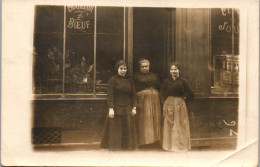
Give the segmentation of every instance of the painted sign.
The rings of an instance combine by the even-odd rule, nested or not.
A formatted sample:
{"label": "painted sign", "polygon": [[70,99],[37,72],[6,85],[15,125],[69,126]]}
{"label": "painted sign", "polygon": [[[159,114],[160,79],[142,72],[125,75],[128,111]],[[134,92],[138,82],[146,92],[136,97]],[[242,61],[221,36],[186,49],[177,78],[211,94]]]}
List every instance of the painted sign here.
{"label": "painted sign", "polygon": [[68,6],[66,9],[66,24],[67,32],[70,33],[93,33],[94,31],[94,12],[95,8],[92,6]]}
{"label": "painted sign", "polygon": [[[234,50],[234,54],[237,55],[239,54],[239,48],[238,50],[239,42],[239,33],[240,29],[239,22],[239,11],[238,9],[224,8],[217,8],[215,9],[211,9],[211,24],[212,44],[212,54],[215,55],[219,55],[223,53],[232,54],[232,32],[234,32],[234,44],[233,42]],[[234,14],[232,19],[232,9]],[[232,22],[233,21],[234,26],[232,29]]]}

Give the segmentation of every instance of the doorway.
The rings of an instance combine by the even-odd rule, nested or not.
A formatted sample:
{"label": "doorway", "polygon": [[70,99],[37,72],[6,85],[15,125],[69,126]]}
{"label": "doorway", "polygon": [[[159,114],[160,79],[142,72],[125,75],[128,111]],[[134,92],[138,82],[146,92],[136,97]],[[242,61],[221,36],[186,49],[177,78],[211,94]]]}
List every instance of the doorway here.
{"label": "doorway", "polygon": [[175,33],[174,34],[175,26],[175,9],[159,8],[133,8],[133,66],[133,70],[135,74],[139,69],[139,60],[142,58],[148,59],[150,62],[150,71],[158,74],[161,79],[168,77],[168,66],[170,62],[175,60],[175,49],[174,45]]}

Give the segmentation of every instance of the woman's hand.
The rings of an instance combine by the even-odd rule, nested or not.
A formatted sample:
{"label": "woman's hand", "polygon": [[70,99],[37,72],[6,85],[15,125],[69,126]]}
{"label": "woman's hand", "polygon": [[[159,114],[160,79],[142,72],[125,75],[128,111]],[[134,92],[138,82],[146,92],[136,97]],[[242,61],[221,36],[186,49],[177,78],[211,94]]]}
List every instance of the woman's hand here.
{"label": "woman's hand", "polygon": [[133,116],[137,115],[136,114],[136,107],[133,107],[131,114]]}
{"label": "woman's hand", "polygon": [[109,113],[108,117],[110,118],[114,118],[114,112],[113,108],[109,108]]}

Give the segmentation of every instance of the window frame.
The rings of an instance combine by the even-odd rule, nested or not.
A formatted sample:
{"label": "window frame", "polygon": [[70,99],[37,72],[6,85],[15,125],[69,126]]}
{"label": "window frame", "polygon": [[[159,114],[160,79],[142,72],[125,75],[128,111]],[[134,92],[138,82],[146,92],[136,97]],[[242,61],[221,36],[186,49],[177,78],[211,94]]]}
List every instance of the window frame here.
{"label": "window frame", "polygon": [[[213,37],[212,30],[212,9],[215,9],[213,8],[212,8],[208,11],[210,12],[209,23],[209,28],[210,34],[209,38],[210,44],[209,63],[210,71],[210,81],[209,98],[232,98],[236,98],[240,95],[239,94],[238,90],[236,91],[235,92],[234,83],[234,72],[232,69],[231,72],[232,91],[222,92],[218,91],[214,92],[215,86],[215,77],[214,79],[215,71],[215,64],[214,56],[218,56],[212,54],[212,35]],[[238,13],[238,28],[239,28],[240,24],[239,17],[240,19],[239,10],[234,8],[233,8],[216,8],[222,10],[227,9],[228,11],[231,9],[231,34],[232,32],[231,39],[231,44],[232,50],[231,54],[227,54],[227,55],[231,55],[231,66],[233,66],[235,59],[238,59],[238,68],[239,66],[239,44],[240,34],[239,29],[238,30],[238,55],[235,55],[235,49],[234,51],[235,45],[235,27],[234,23],[235,21],[234,14],[236,9]],[[238,85],[238,89],[239,89],[239,83]],[[238,74],[236,75],[239,75],[239,71]],[[213,81],[213,86],[212,84]]]}
{"label": "window frame", "polygon": [[[96,46],[97,38],[97,8],[103,6],[92,6],[90,7],[94,7],[94,34],[93,32],[94,40],[94,52],[93,56],[94,60],[93,65],[94,63],[93,80],[93,89],[92,93],[66,93],[65,90],[66,74],[65,70],[66,50],[66,38],[67,34],[66,29],[66,17],[67,7],[71,7],[69,6],[63,5],[65,6],[62,6],[64,10],[63,25],[63,48],[62,57],[63,61],[62,74],[62,92],[60,93],[35,93],[35,84],[33,83],[33,90],[34,100],[106,100],[107,94],[108,93],[100,93],[96,92],[96,88],[97,84],[96,82],[97,78],[97,69],[96,71],[97,65],[97,49],[97,44]],[[132,33],[132,29],[133,23],[131,17],[130,19],[128,18],[132,16],[132,8],[130,7],[126,7],[124,6],[119,8],[123,8],[123,52],[122,59],[125,60],[128,65],[129,73],[132,74],[132,57],[133,59],[132,52],[133,54],[132,48],[133,38],[129,38],[129,37]],[[35,65],[33,65],[34,70],[35,69]],[[34,32],[34,37],[36,33],[37,32]]]}

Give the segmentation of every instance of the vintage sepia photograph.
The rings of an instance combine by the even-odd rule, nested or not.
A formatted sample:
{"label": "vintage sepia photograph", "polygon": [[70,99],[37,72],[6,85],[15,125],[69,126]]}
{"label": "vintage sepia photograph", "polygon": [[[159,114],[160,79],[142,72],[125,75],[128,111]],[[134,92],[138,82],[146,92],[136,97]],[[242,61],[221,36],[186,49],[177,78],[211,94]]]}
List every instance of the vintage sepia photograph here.
{"label": "vintage sepia photograph", "polygon": [[[33,72],[33,92],[35,96],[33,103],[33,126],[32,130],[33,145],[38,146],[45,144],[65,144],[76,143],[85,144],[84,148],[134,149],[133,148],[178,151],[197,148],[214,149],[235,149],[238,131],[239,73],[239,10],[234,8],[208,8],[204,9],[133,7],[74,6],[53,6],[39,5],[35,6]],[[135,110],[134,116],[131,109]]]}
{"label": "vintage sepia photograph", "polygon": [[[7,110],[13,111],[21,106],[19,114],[12,117],[16,120],[22,119],[26,111],[25,128],[20,124],[16,124],[21,130],[17,136],[25,135],[26,151],[30,156],[23,155],[16,159],[15,153],[10,153],[9,149],[2,150],[6,164],[23,165],[85,166],[90,165],[98,166],[96,159],[100,160],[100,165],[130,166],[134,165],[169,166],[193,166],[224,165],[225,161],[244,148],[257,144],[253,135],[249,140],[246,136],[253,129],[248,126],[249,110],[257,120],[258,105],[253,109],[247,107],[250,100],[248,90],[251,82],[246,79],[251,76],[248,70],[249,56],[247,40],[248,24],[247,10],[236,5],[199,7],[173,5],[163,6],[115,4],[111,5],[104,3],[93,4],[71,3],[37,3],[29,5],[29,0],[23,6],[29,6],[31,14],[28,22],[28,35],[24,41],[29,41],[21,50],[25,49],[27,53],[25,67],[22,55],[18,56],[20,63],[15,64],[14,57],[6,57],[3,53],[3,71],[14,64],[16,70],[21,69],[25,81],[20,82],[21,93],[14,94],[4,91],[3,97]],[[4,119],[2,129],[2,147],[6,148],[15,138],[8,140],[4,136],[13,136],[7,130],[11,122]],[[12,20],[14,16],[11,9],[12,3],[5,2],[7,17]],[[10,114],[2,110],[2,119],[11,118]],[[23,148],[19,142],[13,142],[21,152]],[[13,84],[8,85],[6,81],[2,88],[13,88]],[[3,44],[4,50],[15,49],[6,46],[4,39]],[[6,27],[2,34],[11,30]],[[254,132],[258,133],[258,127],[254,127]],[[16,99],[12,109],[11,104]],[[5,20],[5,27],[9,22]],[[251,67],[255,68],[255,63]]]}

